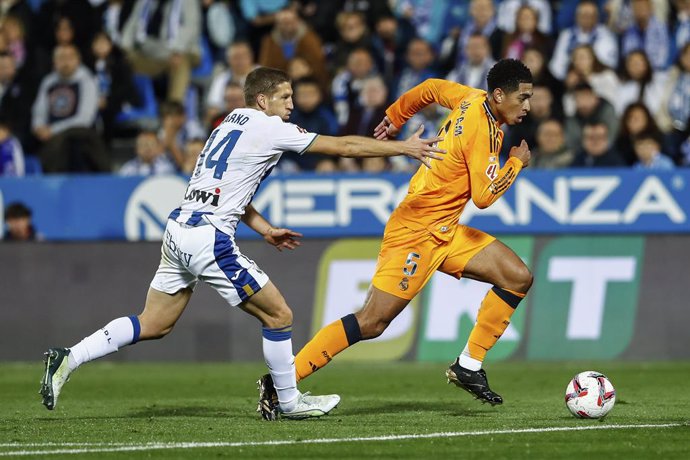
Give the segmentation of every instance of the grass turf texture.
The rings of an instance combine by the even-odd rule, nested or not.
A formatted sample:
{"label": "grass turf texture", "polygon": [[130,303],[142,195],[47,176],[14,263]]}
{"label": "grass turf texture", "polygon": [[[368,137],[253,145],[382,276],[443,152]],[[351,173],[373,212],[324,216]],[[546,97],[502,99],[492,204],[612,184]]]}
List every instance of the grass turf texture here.
{"label": "grass turf texture", "polygon": [[[64,388],[55,411],[47,411],[40,403],[39,386],[42,364],[0,364],[0,457],[15,458],[15,454],[37,452],[27,457],[56,458],[330,458],[521,458],[538,459],[579,458],[595,455],[610,459],[665,458],[690,459],[690,392],[688,386],[690,363],[498,363],[487,366],[490,383],[506,399],[503,407],[483,405],[455,386],[446,384],[444,364],[391,363],[367,364],[335,362],[302,383],[300,389],[318,394],[335,392],[342,396],[341,406],[330,415],[319,420],[263,422],[254,410],[256,406],[255,380],[265,371],[260,364],[125,364],[102,361],[82,367]],[[564,406],[564,391],[570,377],[583,370],[599,370],[610,378],[618,393],[616,407],[604,421],[574,419]],[[482,431],[490,434],[303,444],[294,442],[318,439],[362,438]],[[587,428],[614,425],[670,424],[683,426],[574,431],[498,433],[494,432],[554,427]],[[239,443],[215,448],[193,444],[189,448],[153,449],[148,443],[172,443],[176,442],[202,443],[207,442]],[[108,452],[99,451],[58,454],[54,451],[134,448],[143,450]],[[284,445],[265,445],[270,441],[289,441]]]}

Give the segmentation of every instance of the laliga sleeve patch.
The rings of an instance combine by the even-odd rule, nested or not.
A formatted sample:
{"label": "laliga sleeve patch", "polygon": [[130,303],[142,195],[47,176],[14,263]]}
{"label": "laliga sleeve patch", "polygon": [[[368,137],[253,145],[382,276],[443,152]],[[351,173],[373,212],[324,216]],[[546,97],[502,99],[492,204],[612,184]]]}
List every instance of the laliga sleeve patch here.
{"label": "laliga sleeve patch", "polygon": [[487,168],[485,172],[488,178],[492,181],[496,180],[497,175],[498,165],[494,163],[495,164],[490,164]]}

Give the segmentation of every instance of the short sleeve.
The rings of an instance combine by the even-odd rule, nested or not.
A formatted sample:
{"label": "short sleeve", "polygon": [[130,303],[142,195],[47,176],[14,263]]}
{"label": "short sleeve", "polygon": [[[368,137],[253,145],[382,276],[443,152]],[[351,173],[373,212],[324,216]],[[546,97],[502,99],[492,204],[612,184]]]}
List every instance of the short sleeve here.
{"label": "short sleeve", "polygon": [[286,123],[282,121],[271,126],[273,137],[273,146],[279,150],[296,152],[300,154],[304,153],[317,137],[317,133],[312,133],[292,123]]}

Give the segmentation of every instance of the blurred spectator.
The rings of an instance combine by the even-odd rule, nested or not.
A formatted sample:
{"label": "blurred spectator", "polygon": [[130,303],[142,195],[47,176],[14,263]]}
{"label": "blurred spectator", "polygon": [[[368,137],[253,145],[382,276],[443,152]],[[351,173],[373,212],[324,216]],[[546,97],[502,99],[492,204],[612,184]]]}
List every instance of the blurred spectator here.
{"label": "blurred spectator", "polygon": [[88,46],[90,42],[76,42],[76,33],[75,26],[70,18],[66,16],[63,16],[58,18],[54,26],[55,46],[68,45],[72,45],[76,46],[82,56],[87,56],[89,50]]}
{"label": "blurred spectator", "polygon": [[519,18],[520,10],[527,7],[535,13],[535,18],[538,19],[538,24],[534,24],[543,35],[550,35],[552,31],[552,13],[551,6],[547,0],[504,0],[499,4],[497,15],[498,27],[509,34],[513,34],[516,30],[516,23],[519,31]]}
{"label": "blurred spectator", "polygon": [[95,35],[92,43],[87,65],[96,77],[98,92],[98,113],[102,126],[104,141],[108,144],[114,135],[116,118],[126,104],[137,106],[141,104],[134,82],[132,71],[121,50],[113,43],[105,32],[100,32]]}
{"label": "blurred spectator", "polygon": [[43,144],[40,154],[44,172],[91,171],[110,171],[110,163],[100,137],[94,127],[98,106],[98,92],[96,82],[90,71],[83,65],[77,48],[72,45],[63,45],[55,48],[53,60],[55,70],[42,80],[37,96],[32,108],[32,128],[35,135]]}
{"label": "blurred spectator", "polygon": [[109,0],[100,7],[100,15],[102,19],[103,29],[118,47],[122,47],[122,32],[126,23],[130,16],[136,0]]}
{"label": "blurred spectator", "polygon": [[559,102],[559,107],[564,93],[564,87],[563,83],[552,75],[547,64],[545,52],[539,48],[530,46],[524,50],[522,61],[529,69],[533,77],[533,85],[540,85],[548,87],[551,91],[555,100]]}
{"label": "blurred spectator", "polygon": [[120,169],[119,174],[125,176],[147,176],[163,174],[176,174],[175,164],[167,157],[163,145],[159,140],[156,131],[142,130],[138,135],[136,139],[136,157],[126,162]]}
{"label": "blurred spectator", "polygon": [[[517,11],[515,18],[516,24],[512,27],[513,31],[504,36],[500,53],[502,58],[508,58],[521,60],[525,50],[528,46],[533,46],[544,50],[546,54],[551,54],[553,46],[551,38],[543,32],[537,28],[539,17],[539,11],[528,5],[522,5]],[[500,7],[499,9],[499,18],[500,16]]]}
{"label": "blurred spectator", "polygon": [[206,134],[196,120],[188,120],[185,108],[179,101],[165,101],[160,108],[160,115],[161,127],[158,134],[163,148],[168,153],[175,164],[178,168],[182,167],[184,160],[184,146],[188,139],[199,137],[205,137]]}
{"label": "blurred spectator", "polygon": [[339,72],[332,81],[332,89],[331,93],[333,98],[335,111],[339,125],[344,126],[349,117],[349,113],[352,108],[356,108],[359,99],[359,95],[365,79],[370,76],[376,75],[376,71],[371,53],[365,49],[357,49],[352,51],[348,57],[347,65],[345,69]]}
{"label": "blurred spectator", "polygon": [[349,55],[354,49],[361,48],[365,48],[369,50],[373,53],[373,46],[371,36],[364,15],[357,12],[342,12],[337,15],[336,22],[339,37],[335,45],[332,60],[334,73],[345,67]]}
{"label": "blurred spectator", "polygon": [[573,50],[579,45],[586,44],[591,45],[598,60],[610,68],[617,68],[618,62],[618,38],[604,25],[599,23],[599,13],[597,4],[593,1],[589,0],[579,3],[576,12],[576,26],[561,31],[558,37],[552,58],[549,65],[552,75],[561,80],[565,79]]}
{"label": "blurred spectator", "polygon": [[168,81],[167,100],[184,101],[190,81],[192,68],[200,62],[201,53],[200,44],[202,20],[200,3],[196,1],[174,0],[165,1],[151,0],[137,0],[122,33],[122,47],[126,52],[135,72],[154,77],[167,73]]}
{"label": "blurred spectator", "polygon": [[324,56],[322,50],[322,43],[319,37],[302,21],[293,9],[285,9],[277,13],[275,26],[271,33],[263,37],[258,61],[260,65],[276,68],[285,71],[289,60],[297,56],[304,58],[311,66],[317,79],[325,87],[327,83],[327,76]]}
{"label": "blurred spectator", "polygon": [[[241,18],[236,2],[229,2],[225,0],[201,0],[202,12],[202,49],[204,46],[203,42],[208,45],[208,49],[202,51],[202,61],[206,59],[211,61],[220,60],[230,44],[240,37],[246,37],[246,24]],[[209,56],[204,56],[205,52]]]}
{"label": "blurred spectator", "polygon": [[37,89],[37,82],[26,76],[24,69],[18,72],[13,55],[6,52],[0,52],[0,116],[5,120],[12,131],[24,146],[29,146],[31,137],[31,107],[35,98]]}
{"label": "blurred spectator", "polygon": [[224,120],[227,115],[235,109],[245,107],[244,91],[242,87],[237,83],[231,81],[226,85],[224,95],[224,105],[223,110],[221,110],[215,118],[209,121],[211,130],[217,128]]}
{"label": "blurred spectator", "polygon": [[351,12],[358,12],[362,14],[367,18],[370,29],[384,16],[392,16],[393,13],[389,7],[389,1],[385,0],[344,0],[342,7],[342,11]]}
{"label": "blurred spectator", "polygon": [[[308,131],[332,136],[338,134],[338,124],[334,114],[323,102],[323,93],[316,79],[308,77],[293,82],[294,97],[294,107],[289,120],[296,125]],[[324,156],[318,155],[300,155],[294,152],[285,152],[282,157],[280,166],[281,170],[300,171],[313,171]]]}
{"label": "blurred spectator", "polygon": [[290,2],[287,0],[239,0],[239,5],[242,16],[249,24],[249,32],[248,37],[254,51],[259,50],[262,37],[266,36],[270,32],[276,21],[276,16],[278,12],[289,6]]}
{"label": "blurred spectator", "polygon": [[3,50],[13,55],[17,69],[23,77],[30,80],[35,83],[41,79],[44,75],[50,71],[50,57],[39,47],[34,45],[27,35],[27,27],[19,16],[7,15],[1,23],[1,35],[5,42]]}
{"label": "blurred spectator", "polygon": [[20,68],[26,63],[29,50],[25,40],[25,29],[23,24],[19,18],[12,16],[7,16],[2,22],[2,32],[6,41],[7,51],[13,55],[18,68]]}
{"label": "blurred spectator", "polygon": [[388,90],[382,78],[378,76],[374,76],[366,79],[363,84],[359,103],[357,109],[351,110],[347,122],[341,131],[340,135],[346,135],[351,134],[363,136],[372,136],[375,128],[384,117],[387,104]]}
{"label": "blurred spectator", "polygon": [[381,60],[378,64],[381,71],[386,82],[391,84],[396,76],[402,69],[404,65],[405,55],[409,42],[415,35],[414,27],[405,19],[396,19],[391,16],[383,16],[376,22],[375,29],[375,34],[372,39],[376,57]]}
{"label": "blurred spectator", "polygon": [[29,37],[33,37],[34,28],[33,29],[36,18],[35,12],[27,0],[3,0],[0,4],[0,23],[4,23],[10,17],[16,18],[21,25],[25,36]]}
{"label": "blurred spectator", "polygon": [[582,149],[577,153],[571,167],[621,167],[626,165],[617,152],[611,148],[610,137],[608,130],[608,126],[604,123],[597,122],[585,124],[582,133]]}
{"label": "blurred spectator", "polygon": [[339,129],[337,121],[334,114],[323,101],[323,95],[317,81],[314,78],[308,77],[293,82],[294,97],[294,109],[291,114],[290,121],[310,132],[315,132],[332,136],[337,135]]}
{"label": "blurred spectator", "polygon": [[430,44],[426,41],[419,38],[415,38],[409,43],[406,55],[406,64],[398,78],[395,84],[394,91],[394,97],[397,98],[402,94],[425,80],[429,78],[434,78],[438,75],[433,66],[435,57],[434,52]]}
{"label": "blurred spectator", "polygon": [[673,161],[667,156],[661,152],[661,143],[656,137],[649,133],[643,132],[634,138],[633,146],[638,161],[634,164],[634,168],[640,170],[670,170],[675,168]]}
{"label": "blurred spectator", "polygon": [[487,37],[480,34],[475,34],[469,37],[465,51],[466,59],[446,76],[447,80],[454,81],[470,87],[487,90],[487,82],[486,78],[490,69],[495,63],[491,55],[491,52]]}
{"label": "blurred spectator", "polygon": [[335,20],[339,12],[344,11],[342,1],[302,0],[294,3],[299,3],[299,13],[315,32],[316,32],[325,44],[334,44],[338,38],[337,30],[335,26]]}
{"label": "blurred spectator", "polygon": [[532,150],[533,156],[530,162],[530,166],[537,169],[553,169],[566,168],[570,166],[574,159],[574,152],[566,145],[563,126],[557,119],[548,119],[541,122],[538,126],[536,133],[536,145]]}
{"label": "blurred spectator", "polygon": [[225,104],[224,97],[225,89],[230,82],[238,83],[243,88],[246,77],[253,69],[257,67],[254,58],[253,52],[248,42],[244,41],[236,41],[229,45],[226,50],[226,65],[223,71],[215,76],[212,81],[206,99],[206,119],[210,120],[221,114],[224,109]]}
{"label": "blurred spectator", "polygon": [[587,83],[592,87],[597,94],[615,107],[620,86],[620,82],[615,72],[602,64],[597,58],[591,45],[579,45],[573,49],[571,65],[570,65],[564,82],[566,93],[563,99],[563,104],[566,115],[572,115],[574,112],[574,103],[572,91],[578,84]]}
{"label": "blurred spectator", "polygon": [[[95,34],[100,28],[102,23],[98,15],[98,11],[92,6],[88,0],[53,0],[42,2],[36,17],[35,25],[32,36],[39,40],[46,53],[51,54],[57,44],[56,40],[60,19],[67,18],[61,27],[60,33],[73,33],[70,43],[85,47],[79,51],[86,52]],[[55,33],[46,33],[51,30]]]}
{"label": "blurred spectator", "polygon": [[679,146],[686,137],[684,133],[688,128],[687,122],[690,117],[690,42],[684,45],[674,66],[670,69],[668,78],[661,98],[660,109],[656,115],[661,129],[669,135],[669,154],[674,158],[679,156]]}
{"label": "blurred spectator", "polygon": [[574,150],[579,149],[584,126],[588,124],[604,124],[607,126],[606,133],[609,136],[607,144],[607,148],[612,143],[616,136],[618,131],[618,121],[613,106],[608,102],[597,95],[588,83],[580,83],[573,89],[575,104],[575,111],[574,115],[566,117],[565,128],[567,145]]}
{"label": "blurred spectator", "polygon": [[4,218],[6,229],[4,236],[5,241],[31,241],[42,240],[43,238],[35,229],[32,219],[32,211],[24,204],[20,202],[14,202],[9,204],[5,210]]}
{"label": "blurred spectator", "polygon": [[677,55],[680,50],[690,43],[690,0],[675,0],[674,4],[676,8],[675,26],[673,33],[674,49]]}
{"label": "blurred spectator", "polygon": [[470,0],[470,18],[460,32],[458,29],[451,30],[450,34],[446,37],[441,45],[440,60],[453,62],[444,66],[449,68],[458,67],[466,59],[465,52],[466,47],[471,35],[480,34],[488,38],[491,49],[492,56],[496,59],[500,57],[501,48],[502,32],[496,27],[496,10],[493,0]]}
{"label": "blurred spectator", "polygon": [[643,133],[649,133],[658,139],[662,139],[662,134],[648,108],[642,102],[635,102],[626,107],[621,117],[620,129],[615,142],[615,149],[621,156],[628,165],[632,165],[636,162],[636,157],[633,146],[633,139]]}
{"label": "blurred spectator", "polygon": [[659,112],[668,75],[666,71],[655,71],[651,68],[650,63],[645,53],[640,50],[632,52],[625,57],[624,65],[621,74],[621,84],[618,89],[615,101],[617,110],[619,114],[630,104],[634,102],[641,102],[646,105],[650,112],[654,114]]}
{"label": "blurred spectator", "polygon": [[21,145],[17,138],[13,136],[8,123],[4,120],[0,120],[0,177],[23,177],[25,173],[24,153]]}
{"label": "blurred spectator", "polygon": [[446,35],[451,25],[460,25],[462,19],[465,19],[466,13],[462,7],[465,2],[458,0],[402,0],[395,3],[395,8],[394,12],[397,17],[407,20],[414,26],[418,36],[435,47],[439,46],[442,40]]}
{"label": "blurred spectator", "polygon": [[501,48],[499,51],[501,58],[520,59],[528,46],[536,47],[544,50],[546,54],[550,54],[552,46],[551,37],[541,32],[537,29],[537,22],[539,19],[537,11],[529,6],[525,5],[518,9],[516,19],[517,23],[513,28],[514,32],[508,34],[504,34],[501,43]]}
{"label": "blurred spectator", "polygon": [[201,138],[192,138],[185,143],[184,154],[184,160],[181,169],[181,173],[191,176],[196,168],[199,158],[199,156],[205,145],[205,139]]}
{"label": "blurred spectator", "polygon": [[[607,23],[610,29],[615,33],[620,34],[634,24],[634,16],[632,4],[632,0],[606,0],[604,3],[604,8],[607,14]],[[651,5],[655,16],[663,21],[667,21],[669,10],[669,0],[651,0]]]}
{"label": "blurred spectator", "polygon": [[665,17],[659,18],[654,15],[652,7],[651,0],[631,0],[633,19],[632,25],[625,30],[621,38],[621,55],[626,56],[633,51],[641,50],[646,54],[655,70],[662,70],[668,67],[670,60],[672,43]]}

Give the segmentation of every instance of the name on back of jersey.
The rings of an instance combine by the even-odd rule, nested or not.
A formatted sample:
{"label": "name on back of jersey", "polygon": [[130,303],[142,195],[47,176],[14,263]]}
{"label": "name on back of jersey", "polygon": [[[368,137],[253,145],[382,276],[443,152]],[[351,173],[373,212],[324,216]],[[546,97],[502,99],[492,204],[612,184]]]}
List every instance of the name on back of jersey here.
{"label": "name on back of jersey", "polygon": [[459,118],[456,120],[454,128],[454,135],[457,136],[463,133],[463,129],[462,122],[464,121],[464,117],[465,113],[472,103],[465,101],[461,103],[460,108],[461,110]]}
{"label": "name on back of jersey", "polygon": [[244,125],[248,120],[249,122],[250,117],[242,114],[233,112],[226,117],[223,122],[234,123],[240,125]]}

